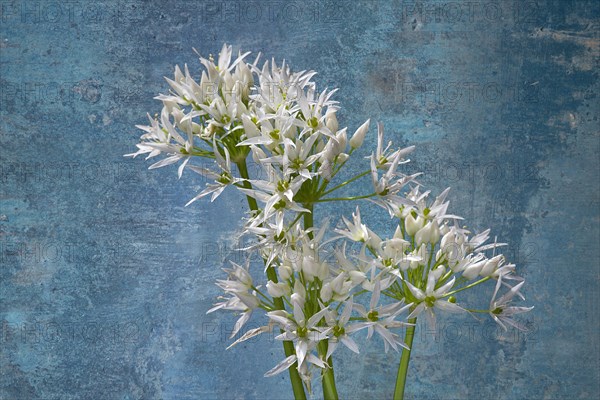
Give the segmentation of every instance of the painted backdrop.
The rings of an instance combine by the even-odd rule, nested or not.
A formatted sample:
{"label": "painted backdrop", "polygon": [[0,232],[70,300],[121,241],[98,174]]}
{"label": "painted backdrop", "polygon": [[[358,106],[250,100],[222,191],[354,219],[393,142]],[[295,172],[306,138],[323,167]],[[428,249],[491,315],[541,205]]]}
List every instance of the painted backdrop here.
{"label": "painted backdrop", "polygon": [[[205,314],[219,293],[213,283],[229,260],[243,257],[234,249],[246,200],[230,191],[215,205],[203,200],[183,208],[205,183],[188,172],[178,182],[175,168],[147,171],[148,162],[122,158],[133,149],[140,132],[134,126],[161,109],[154,96],[168,89],[163,77],[172,75],[174,64],[200,67],[192,47],[204,55],[216,54],[224,42],[279,60],[285,58],[296,70],[314,69],[319,87],[339,87],[340,124],[354,130],[367,118],[385,123],[387,133],[399,145],[417,145],[410,171],[425,171],[424,182],[437,192],[451,185],[452,212],[463,215],[473,229],[492,227],[499,240],[511,243],[507,253],[527,280],[525,295],[535,310],[526,317],[531,333],[502,332],[488,320],[477,321],[469,317],[441,320],[436,335],[419,325],[409,372],[408,397],[423,399],[597,399],[599,392],[599,127],[598,74],[600,3],[593,1],[243,1],[44,1],[4,0],[0,2],[0,399],[268,399],[291,398],[285,373],[269,380],[261,376],[282,358],[281,344],[265,337],[225,351],[235,318],[227,314]],[[337,382],[343,399],[390,398],[399,355],[382,353],[382,344],[375,338],[357,356],[343,350],[336,359]],[[322,207],[315,218],[348,216],[357,204],[348,203],[334,208]],[[388,217],[362,202],[371,225],[388,230]],[[361,154],[366,156],[375,148],[373,128]]]}

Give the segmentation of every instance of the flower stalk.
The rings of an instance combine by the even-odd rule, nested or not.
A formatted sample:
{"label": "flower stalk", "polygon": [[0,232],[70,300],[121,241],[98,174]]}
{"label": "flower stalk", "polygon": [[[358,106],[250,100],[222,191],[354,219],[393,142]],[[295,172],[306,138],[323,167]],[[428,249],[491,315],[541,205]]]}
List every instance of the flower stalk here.
{"label": "flower stalk", "polygon": [[[398,369],[394,392],[393,399],[396,400],[404,400],[404,395],[410,358],[413,347],[413,342],[416,326],[416,325],[406,327],[405,337],[404,342],[410,349],[403,348],[401,358]],[[417,319],[412,317],[408,322],[412,324],[416,324]]]}
{"label": "flower stalk", "polygon": [[[288,370],[289,372],[290,380],[295,400],[306,400],[306,396],[302,380],[297,370],[297,362]],[[242,159],[236,164],[240,173],[240,175],[244,180],[242,184],[248,189],[253,189],[249,181],[249,177],[246,160]],[[295,355],[294,344],[290,341],[283,341],[283,346],[286,357],[289,357]],[[267,277],[271,281],[277,283],[277,275],[272,266],[268,266],[266,270]],[[256,200],[250,196],[246,196],[249,208],[252,211],[258,211],[258,206]],[[277,310],[285,310],[285,306],[281,297],[273,298],[273,304]]]}

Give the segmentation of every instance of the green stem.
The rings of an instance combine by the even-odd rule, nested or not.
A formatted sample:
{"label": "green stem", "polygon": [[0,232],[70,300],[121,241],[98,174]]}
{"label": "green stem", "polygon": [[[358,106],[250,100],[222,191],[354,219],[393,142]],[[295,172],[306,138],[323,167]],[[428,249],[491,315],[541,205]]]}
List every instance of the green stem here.
{"label": "green stem", "polygon": [[[325,370],[322,374],[322,380],[323,394],[324,400],[338,400],[338,396],[336,388],[332,360],[330,356],[327,362],[330,367]],[[326,357],[328,346],[327,340],[324,340],[318,343],[318,349],[319,353],[322,357]]]}
{"label": "green stem", "polygon": [[[324,400],[338,400],[338,396],[335,383],[334,375],[333,362],[330,356],[326,361],[329,367],[322,371],[322,384]],[[314,216],[313,215],[313,207],[311,203],[305,206],[310,212],[304,213],[304,229],[306,230],[313,227]],[[323,357],[325,357],[327,353],[328,345],[327,339],[318,342],[318,348],[319,354]],[[311,231],[307,234],[312,240],[313,236]]]}
{"label": "green stem", "polygon": [[[242,182],[242,186],[246,189],[252,189],[252,185],[248,180],[249,176],[245,159],[236,163],[236,164],[240,173],[240,176],[244,179],[246,179]],[[250,210],[254,211],[258,210],[258,205],[255,198],[251,196],[247,195],[246,197]]]}
{"label": "green stem", "polygon": [[[295,400],[306,400],[307,398],[304,390],[304,386],[297,369],[298,365],[296,361],[288,370]],[[236,163],[241,177],[247,180],[242,182],[247,189],[251,189],[253,187],[248,180],[249,176],[245,159]],[[288,357],[295,354],[294,346],[292,341],[283,341],[283,346],[286,357]],[[273,267],[269,266],[266,272],[268,279],[276,283],[278,282],[277,275]],[[255,198],[246,195],[249,207],[253,211],[258,211],[258,206]],[[273,301],[276,309],[281,310],[285,310],[285,306],[281,298],[274,298]]]}
{"label": "green stem", "polygon": [[370,173],[372,171],[368,170],[338,185],[330,189],[323,193],[322,194],[322,195],[326,195],[356,180]]}
{"label": "green stem", "polygon": [[[395,388],[394,393],[393,400],[404,400],[404,392],[405,388],[408,369],[414,336],[416,326],[411,325],[407,327],[404,342],[411,350],[404,349],[403,347],[401,359],[398,370]],[[416,324],[416,318],[411,318],[408,322],[412,324]]]}
{"label": "green stem", "polygon": [[442,296],[442,297],[446,297],[454,294],[459,292],[473,287],[486,281],[490,279],[489,275],[488,277],[483,278],[473,283],[453,291],[447,293]]}
{"label": "green stem", "polygon": [[314,201],[315,203],[320,202],[342,201],[348,201],[355,200],[364,199],[376,196],[378,194],[376,193],[370,193],[372,194],[357,196],[345,197],[331,198],[319,199]]}

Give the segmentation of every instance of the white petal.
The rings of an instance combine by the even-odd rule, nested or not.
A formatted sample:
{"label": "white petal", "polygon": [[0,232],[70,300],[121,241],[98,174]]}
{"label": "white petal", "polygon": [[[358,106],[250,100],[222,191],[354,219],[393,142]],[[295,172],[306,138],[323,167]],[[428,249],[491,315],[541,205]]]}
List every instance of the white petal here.
{"label": "white petal", "polygon": [[434,304],[435,307],[448,312],[453,313],[459,313],[466,312],[466,310],[459,306],[453,303],[443,300],[436,300]]}
{"label": "white petal", "polygon": [[422,300],[426,297],[424,293],[419,289],[414,286],[409,282],[408,281],[404,281],[411,292],[418,300]]}
{"label": "white petal", "polygon": [[251,338],[259,335],[270,330],[271,329],[267,326],[263,326],[265,327],[261,327],[249,330],[237,340],[227,347],[227,349],[229,349],[239,343],[247,340]]}
{"label": "white petal", "polygon": [[181,157],[177,155],[173,155],[165,158],[151,165],[148,169],[154,169],[166,166],[178,162]]}
{"label": "white petal", "polygon": [[266,377],[270,377],[278,374],[286,370],[292,365],[296,362],[297,358],[296,355],[291,355],[285,359],[272,369],[268,371],[268,372],[263,375]]}
{"label": "white petal", "polygon": [[414,310],[410,314],[407,318],[407,319],[411,319],[419,315],[423,310],[426,306],[424,302],[422,302],[416,306]]}
{"label": "white petal", "polygon": [[356,353],[359,354],[359,350],[358,346],[354,340],[348,336],[346,335],[345,335],[340,337],[340,340],[347,348]]}

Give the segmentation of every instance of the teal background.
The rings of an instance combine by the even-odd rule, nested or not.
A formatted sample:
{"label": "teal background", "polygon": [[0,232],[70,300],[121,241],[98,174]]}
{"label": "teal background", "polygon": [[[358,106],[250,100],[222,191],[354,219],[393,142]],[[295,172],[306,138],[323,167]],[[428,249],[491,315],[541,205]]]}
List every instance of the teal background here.
{"label": "teal background", "polygon": [[[226,192],[215,204],[204,200],[184,209],[184,205],[205,183],[187,171],[178,182],[175,168],[147,171],[148,161],[124,159],[122,155],[133,151],[140,132],[133,125],[146,123],[145,114],[160,112],[160,103],[152,98],[168,88],[163,76],[172,76],[175,63],[200,68],[192,46],[204,55],[219,52],[223,42],[279,60],[286,58],[295,70],[316,69],[318,87],[339,87],[340,124],[353,130],[367,118],[384,122],[388,136],[398,144],[418,146],[408,171],[423,171],[435,193],[451,185],[451,211],[463,215],[474,230],[491,227],[498,239],[512,244],[506,253],[527,280],[524,293],[535,310],[526,317],[531,333],[503,332],[488,320],[477,321],[469,317],[440,320],[437,335],[419,325],[409,372],[408,399],[597,399],[599,395],[599,129],[598,72],[600,8],[598,1],[306,1],[89,1],[0,1],[0,399],[290,399],[291,391],[285,373],[269,380],[261,376],[284,357],[280,344],[267,336],[225,351],[235,318],[225,313],[205,315],[219,293],[213,283],[228,259],[241,260],[235,249],[245,202],[236,192]],[[336,378],[342,399],[391,398],[399,354],[383,354],[379,338],[366,343],[362,337],[360,356],[342,349],[336,356]],[[366,203],[360,203],[372,229],[385,233],[393,230],[386,214]],[[315,217],[350,215],[356,203],[320,207]],[[364,169],[361,158],[375,149],[374,128],[346,176]],[[468,298],[486,307],[491,287]],[[365,194],[370,184],[367,179],[346,193]],[[321,395],[316,381],[314,398]]]}

